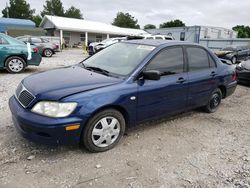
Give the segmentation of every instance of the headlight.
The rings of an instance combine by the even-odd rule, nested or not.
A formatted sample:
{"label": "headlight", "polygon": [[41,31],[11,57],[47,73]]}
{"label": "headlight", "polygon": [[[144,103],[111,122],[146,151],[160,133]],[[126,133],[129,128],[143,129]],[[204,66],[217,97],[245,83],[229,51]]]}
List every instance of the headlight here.
{"label": "headlight", "polygon": [[73,102],[54,102],[46,101],[42,101],[40,102],[39,102],[33,107],[31,111],[38,114],[50,117],[56,117],[54,118],[61,117],[65,117],[71,114],[75,109],[77,105],[77,103]]}

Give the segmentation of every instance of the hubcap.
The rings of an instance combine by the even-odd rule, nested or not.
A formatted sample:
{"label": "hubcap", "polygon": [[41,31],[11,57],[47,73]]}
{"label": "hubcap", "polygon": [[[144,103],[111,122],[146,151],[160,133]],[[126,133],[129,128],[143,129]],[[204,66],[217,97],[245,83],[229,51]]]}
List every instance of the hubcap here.
{"label": "hubcap", "polygon": [[45,56],[51,56],[52,54],[51,50],[47,50],[49,49],[45,50]]}
{"label": "hubcap", "polygon": [[92,140],[95,146],[100,147],[106,147],[114,143],[117,139],[120,133],[120,124],[118,120],[116,118],[112,117],[104,117],[96,123],[93,129],[92,134]]}
{"label": "hubcap", "polygon": [[220,97],[218,93],[215,93],[212,98],[210,103],[210,107],[213,109],[217,108],[220,103]]}
{"label": "hubcap", "polygon": [[18,59],[13,59],[8,63],[10,64],[8,64],[11,71],[16,72],[20,72],[23,68],[24,65],[22,61]]}

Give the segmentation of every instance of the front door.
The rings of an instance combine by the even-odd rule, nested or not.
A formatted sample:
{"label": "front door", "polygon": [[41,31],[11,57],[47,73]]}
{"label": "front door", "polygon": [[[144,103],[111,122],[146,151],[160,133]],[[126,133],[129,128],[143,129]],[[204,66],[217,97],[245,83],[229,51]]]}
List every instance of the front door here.
{"label": "front door", "polygon": [[0,68],[3,68],[4,66],[4,62],[9,52],[9,44],[7,40],[1,36],[0,37]]}
{"label": "front door", "polygon": [[184,62],[183,51],[182,47],[171,47],[160,51],[151,61],[145,68],[145,70],[157,70],[161,72],[161,79],[156,81],[152,80],[146,80],[142,79],[137,81],[138,83],[138,92],[137,115],[137,121],[139,122],[164,116],[173,114],[186,109],[188,85],[187,74],[184,68]]}

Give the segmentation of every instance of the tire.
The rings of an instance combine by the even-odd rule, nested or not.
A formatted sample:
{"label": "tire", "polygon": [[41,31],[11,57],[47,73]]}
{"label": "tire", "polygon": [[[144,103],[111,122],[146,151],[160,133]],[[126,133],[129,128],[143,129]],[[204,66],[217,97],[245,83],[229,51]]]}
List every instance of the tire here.
{"label": "tire", "polygon": [[43,50],[43,56],[46,57],[52,57],[53,53],[53,51],[54,50],[47,48]]}
{"label": "tire", "polygon": [[236,64],[237,63],[237,59],[234,55],[231,60],[232,64]]}
{"label": "tire", "polygon": [[107,109],[96,114],[90,119],[83,130],[81,138],[81,141],[87,150],[91,152],[103,152],[112,149],[120,140],[123,137],[125,130],[126,125],[125,120],[123,116],[119,111],[112,109]]}
{"label": "tire", "polygon": [[218,88],[214,90],[210,96],[207,104],[205,107],[205,111],[209,113],[213,113],[216,112],[219,107],[220,104],[222,99],[222,93],[220,89]]}
{"label": "tire", "polygon": [[11,56],[13,57],[8,57],[10,58],[6,59],[5,63],[6,69],[9,71],[7,72],[14,73],[19,73],[24,71],[26,64],[24,59],[18,56]]}

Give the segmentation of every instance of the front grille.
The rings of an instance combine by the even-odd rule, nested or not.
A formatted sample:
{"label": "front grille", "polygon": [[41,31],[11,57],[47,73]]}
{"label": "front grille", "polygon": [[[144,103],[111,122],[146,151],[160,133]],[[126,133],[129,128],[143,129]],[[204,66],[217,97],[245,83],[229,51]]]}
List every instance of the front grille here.
{"label": "front grille", "polygon": [[31,102],[36,98],[21,84],[20,84],[17,89],[16,92],[16,97],[21,105],[26,108],[28,106],[30,106],[28,105],[32,103]]}

